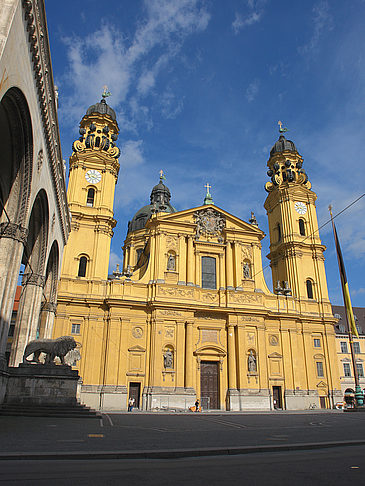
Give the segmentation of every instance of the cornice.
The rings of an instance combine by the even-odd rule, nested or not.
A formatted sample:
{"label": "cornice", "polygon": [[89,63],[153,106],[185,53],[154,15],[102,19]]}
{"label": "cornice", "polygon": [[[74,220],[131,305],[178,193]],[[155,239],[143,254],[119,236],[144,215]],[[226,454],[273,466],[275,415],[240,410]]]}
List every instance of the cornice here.
{"label": "cornice", "polygon": [[63,242],[66,244],[70,230],[70,220],[66,195],[66,186],[59,134],[59,129],[55,96],[55,92],[52,67],[46,18],[44,0],[22,0],[22,4],[27,32],[29,33],[28,40],[37,92],[39,107],[43,124],[44,135],[51,173],[52,183],[56,197],[56,203],[62,232]]}

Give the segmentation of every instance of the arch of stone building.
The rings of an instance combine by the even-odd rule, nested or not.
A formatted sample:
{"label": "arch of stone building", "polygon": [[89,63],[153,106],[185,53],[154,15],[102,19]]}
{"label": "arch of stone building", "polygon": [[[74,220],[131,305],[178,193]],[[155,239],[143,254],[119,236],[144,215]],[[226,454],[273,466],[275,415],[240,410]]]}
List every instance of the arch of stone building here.
{"label": "arch of stone building", "polygon": [[215,345],[210,344],[208,345],[204,345],[197,349],[193,354],[196,356],[205,357],[203,356],[208,356],[225,357],[227,353],[224,349],[220,347]]}
{"label": "arch of stone building", "polygon": [[24,226],[28,214],[33,170],[33,133],[30,113],[27,101],[20,89],[12,87],[5,93],[0,102],[1,161],[0,190],[2,200],[0,204],[0,219],[1,223],[9,223],[20,224]]}
{"label": "arch of stone building", "polygon": [[49,209],[48,198],[45,190],[41,189],[37,194],[34,200],[32,208],[30,213],[28,225],[28,236],[25,248],[24,250],[22,263],[25,265],[25,272],[28,276],[33,274],[40,275],[44,275],[46,255],[47,253],[48,240],[49,222]]}

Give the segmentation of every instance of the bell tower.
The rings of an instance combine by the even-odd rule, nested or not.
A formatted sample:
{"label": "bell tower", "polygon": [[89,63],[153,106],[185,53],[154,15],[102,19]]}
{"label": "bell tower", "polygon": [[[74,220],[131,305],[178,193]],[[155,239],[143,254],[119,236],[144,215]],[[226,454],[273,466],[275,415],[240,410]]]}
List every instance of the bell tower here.
{"label": "bell tower", "polygon": [[111,240],[116,222],[113,216],[114,193],[120,166],[118,160],[120,150],[115,144],[118,137],[119,130],[114,110],[107,104],[105,99],[109,94],[104,91],[102,100],[94,105],[90,106],[80,123],[80,138],[73,143],[73,152],[70,158],[69,165],[68,203],[72,217],[70,236],[64,252],[62,276],[67,278],[84,277],[88,279],[107,279],[109,262]]}
{"label": "bell tower", "polygon": [[271,149],[267,173],[272,181],[266,183],[265,188],[268,193],[264,206],[267,212],[269,225],[270,239],[270,252],[268,256],[272,272],[274,291],[279,294],[292,295],[301,300],[329,303],[324,263],[324,256],[325,246],[321,242],[318,230],[318,225],[315,202],[318,196],[311,190],[311,184],[303,167],[303,160],[292,141],[286,139],[283,133],[288,129],[282,128],[280,121],[280,137]]}

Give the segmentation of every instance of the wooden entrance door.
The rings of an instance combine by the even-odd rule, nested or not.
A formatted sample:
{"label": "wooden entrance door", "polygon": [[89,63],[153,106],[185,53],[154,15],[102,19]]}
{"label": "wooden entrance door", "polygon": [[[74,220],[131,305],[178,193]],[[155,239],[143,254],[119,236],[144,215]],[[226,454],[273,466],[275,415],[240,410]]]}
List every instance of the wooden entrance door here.
{"label": "wooden entrance door", "polygon": [[131,398],[135,400],[134,404],[134,408],[139,408],[140,404],[140,383],[138,382],[131,382],[129,385],[129,394],[128,399]]}
{"label": "wooden entrance door", "polygon": [[220,409],[219,392],[219,383],[218,362],[202,361],[200,365],[201,371],[201,399],[205,398],[209,398],[209,409]]}

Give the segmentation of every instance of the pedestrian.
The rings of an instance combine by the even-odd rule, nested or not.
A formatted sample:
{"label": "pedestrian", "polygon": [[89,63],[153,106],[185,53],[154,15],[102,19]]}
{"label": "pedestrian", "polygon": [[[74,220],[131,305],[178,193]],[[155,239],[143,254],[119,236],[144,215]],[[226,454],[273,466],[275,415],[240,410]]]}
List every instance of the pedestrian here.
{"label": "pedestrian", "polygon": [[135,400],[131,397],[129,397],[128,404],[128,412],[132,412]]}
{"label": "pedestrian", "polygon": [[195,403],[195,412],[199,412],[199,399],[197,399]]}

